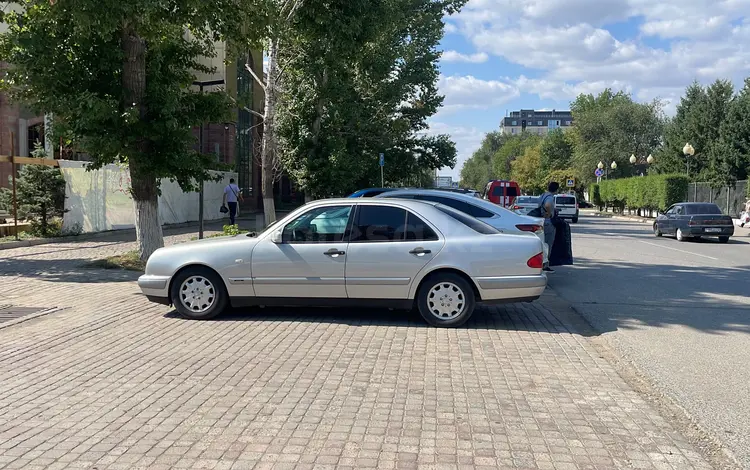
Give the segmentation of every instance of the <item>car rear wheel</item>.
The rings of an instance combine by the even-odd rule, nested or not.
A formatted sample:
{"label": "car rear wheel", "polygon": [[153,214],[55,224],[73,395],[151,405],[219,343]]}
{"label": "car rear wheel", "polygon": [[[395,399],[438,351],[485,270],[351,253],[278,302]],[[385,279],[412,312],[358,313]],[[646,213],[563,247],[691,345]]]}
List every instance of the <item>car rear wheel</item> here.
{"label": "car rear wheel", "polygon": [[719,242],[722,243],[728,243],[728,242],[730,238],[729,236],[720,236],[719,238]]}
{"label": "car rear wheel", "polygon": [[676,239],[681,242],[685,241],[689,238],[683,234],[682,230],[678,228],[676,232]]}
{"label": "car rear wheel", "polygon": [[663,235],[659,228],[658,227],[657,223],[654,223],[653,226],[653,232],[656,237],[660,237]]}
{"label": "car rear wheel", "polygon": [[224,311],[228,303],[228,296],[222,280],[214,271],[203,267],[194,267],[182,271],[174,279],[171,290],[171,300],[177,311],[182,315],[191,319],[208,319],[213,318]]}
{"label": "car rear wheel", "polygon": [[457,327],[465,323],[473,313],[475,306],[475,297],[473,289],[466,280],[456,274],[448,273],[440,273],[429,277],[422,283],[418,293],[417,302],[419,311],[426,322],[433,326],[440,327]]}
{"label": "car rear wheel", "polygon": [[579,221],[578,217],[574,217],[573,219],[572,217],[572,223],[578,223],[578,219]]}

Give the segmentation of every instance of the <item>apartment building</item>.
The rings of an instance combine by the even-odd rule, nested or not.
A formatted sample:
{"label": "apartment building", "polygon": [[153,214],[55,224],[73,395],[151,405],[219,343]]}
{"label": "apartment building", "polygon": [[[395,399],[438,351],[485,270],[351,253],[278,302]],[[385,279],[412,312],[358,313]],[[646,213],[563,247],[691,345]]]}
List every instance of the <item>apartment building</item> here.
{"label": "apartment building", "polygon": [[545,110],[522,110],[518,111],[514,111],[502,119],[500,127],[502,134],[518,135],[524,132],[540,135],[544,135],[554,129],[559,128],[565,130],[572,128],[573,124],[573,119],[571,111]]}

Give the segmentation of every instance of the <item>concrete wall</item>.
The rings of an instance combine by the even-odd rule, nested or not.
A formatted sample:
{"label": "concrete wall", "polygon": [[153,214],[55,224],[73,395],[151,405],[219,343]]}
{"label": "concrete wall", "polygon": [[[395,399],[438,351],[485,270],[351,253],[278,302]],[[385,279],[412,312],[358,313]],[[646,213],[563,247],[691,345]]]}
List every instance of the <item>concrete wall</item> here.
{"label": "concrete wall", "polygon": [[[65,213],[63,219],[63,230],[71,230],[78,226],[82,227],[83,233],[132,228],[135,223],[133,201],[129,193],[130,179],[128,168],[111,164],[99,170],[86,171],[84,162],[60,160],[60,167],[66,182],[66,190]],[[162,193],[159,199],[159,211],[162,224],[171,224],[198,221],[199,196],[197,192],[184,193],[177,184],[164,179],[161,184]],[[220,182],[206,182],[204,193],[204,220],[217,220],[226,217],[219,211],[223,197],[223,190],[230,178],[236,178],[236,173],[217,172],[213,173],[221,178]]]}

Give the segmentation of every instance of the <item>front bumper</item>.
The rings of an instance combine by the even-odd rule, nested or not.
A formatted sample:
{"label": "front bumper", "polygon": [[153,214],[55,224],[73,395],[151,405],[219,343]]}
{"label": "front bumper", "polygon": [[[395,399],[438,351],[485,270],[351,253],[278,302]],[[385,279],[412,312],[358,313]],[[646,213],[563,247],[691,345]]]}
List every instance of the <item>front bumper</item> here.
{"label": "front bumper", "polygon": [[169,299],[169,292],[170,276],[143,275],[138,278],[138,284],[143,294],[147,296],[150,300],[152,298]]}
{"label": "front bumper", "polygon": [[482,301],[511,301],[515,299],[527,299],[538,298],[544,291],[547,285],[547,278],[543,272],[537,275],[486,277],[473,278],[478,288],[480,295]]}

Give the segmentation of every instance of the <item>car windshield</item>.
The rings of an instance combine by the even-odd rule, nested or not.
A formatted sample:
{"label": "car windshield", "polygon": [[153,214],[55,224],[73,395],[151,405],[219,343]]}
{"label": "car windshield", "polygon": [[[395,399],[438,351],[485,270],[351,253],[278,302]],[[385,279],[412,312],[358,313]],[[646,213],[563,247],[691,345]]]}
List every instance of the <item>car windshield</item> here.
{"label": "car windshield", "polygon": [[526,196],[522,196],[517,198],[516,202],[519,204],[529,204],[538,203],[538,198],[536,197]]}
{"label": "car windshield", "polygon": [[571,205],[575,205],[575,198],[567,196],[559,196],[557,197],[556,198],[556,204]]}
{"label": "car windshield", "polygon": [[721,209],[715,204],[690,204],[685,206],[687,215],[721,215],[722,213]]}

